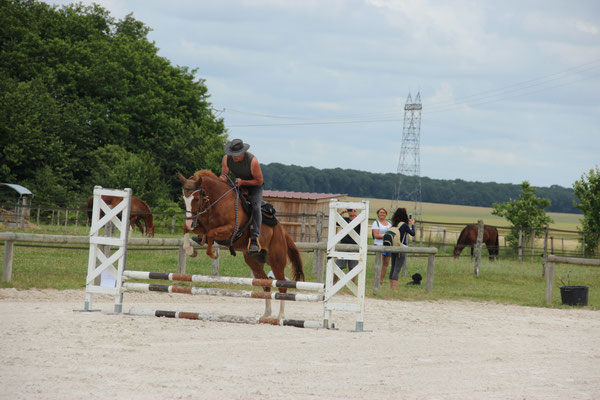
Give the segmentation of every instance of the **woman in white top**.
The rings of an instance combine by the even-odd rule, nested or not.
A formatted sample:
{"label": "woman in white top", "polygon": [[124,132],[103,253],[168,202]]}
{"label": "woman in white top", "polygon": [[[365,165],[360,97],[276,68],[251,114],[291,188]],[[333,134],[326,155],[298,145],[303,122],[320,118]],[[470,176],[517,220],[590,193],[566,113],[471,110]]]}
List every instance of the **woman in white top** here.
{"label": "woman in white top", "polygon": [[[373,222],[372,227],[373,236],[374,240],[374,245],[378,245],[383,246],[383,237],[386,231],[392,227],[391,222],[386,219],[388,213],[385,208],[381,208],[377,210],[377,219]],[[385,280],[386,273],[390,260],[391,253],[383,252],[382,255],[382,260],[381,277],[380,284],[383,284],[384,278]]]}

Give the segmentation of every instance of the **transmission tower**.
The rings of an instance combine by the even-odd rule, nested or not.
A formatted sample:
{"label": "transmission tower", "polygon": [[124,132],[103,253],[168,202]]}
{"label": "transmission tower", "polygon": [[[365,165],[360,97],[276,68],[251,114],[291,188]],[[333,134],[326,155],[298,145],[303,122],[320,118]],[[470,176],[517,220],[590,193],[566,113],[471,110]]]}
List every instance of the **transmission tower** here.
{"label": "transmission tower", "polygon": [[407,207],[407,211],[413,214],[413,218],[420,220],[422,215],[421,192],[420,165],[420,137],[421,115],[422,106],[419,91],[413,101],[409,93],[404,109],[405,109],[402,142],[397,171],[398,176],[395,197],[392,203],[391,212],[393,213],[399,205],[400,200],[412,203],[412,207]]}

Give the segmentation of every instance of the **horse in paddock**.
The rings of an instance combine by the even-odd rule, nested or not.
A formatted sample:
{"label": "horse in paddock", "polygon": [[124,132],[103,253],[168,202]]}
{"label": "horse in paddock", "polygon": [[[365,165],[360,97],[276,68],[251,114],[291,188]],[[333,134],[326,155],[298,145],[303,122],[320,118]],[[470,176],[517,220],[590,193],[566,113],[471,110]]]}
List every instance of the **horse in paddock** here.
{"label": "horse in paddock", "polygon": [[[183,246],[187,254],[193,257],[197,255],[196,251],[190,244],[190,231],[202,237],[202,243],[209,245],[205,253],[212,258],[216,258],[216,254],[213,249],[213,242],[228,246],[235,256],[235,250],[241,251],[246,263],[252,271],[255,278],[260,279],[268,279],[264,269],[265,262],[270,266],[276,280],[286,280],[284,272],[288,257],[291,262],[293,280],[298,281],[304,281],[304,275],[302,262],[299,251],[291,237],[284,229],[279,222],[272,226],[263,222],[260,232],[259,244],[261,249],[260,253],[249,253],[248,248],[250,237],[248,226],[250,222],[250,213],[244,210],[242,197],[236,191],[241,189],[229,185],[219,180],[215,174],[207,170],[196,171],[189,179],[179,173],[178,177],[183,186],[183,198],[186,209],[186,222],[183,227],[184,235],[184,242]],[[271,299],[266,299],[264,317],[269,317],[271,313]],[[283,319],[285,302],[281,300],[278,318]],[[287,288],[279,288],[279,293],[286,293]],[[270,287],[264,287],[264,292],[270,292]]]}
{"label": "horse in paddock", "polygon": [[[154,237],[154,233],[155,227],[153,223],[153,215],[151,210],[147,203],[135,196],[131,196],[130,213],[130,225],[132,230],[136,225],[140,231],[147,236]],[[113,196],[104,195],[102,198],[104,202],[112,208],[113,208],[122,201],[122,198]],[[88,199],[87,208],[88,217],[91,221],[93,202],[93,196]],[[105,215],[101,210],[100,215],[100,219]],[[144,226],[141,225],[143,220]],[[122,217],[120,213],[118,217]]]}
{"label": "horse in paddock", "polygon": [[[471,248],[471,256],[473,256],[474,246],[477,241],[478,225],[472,224],[468,224],[461,232],[458,238],[457,243],[454,249],[454,258],[457,259],[462,251],[467,246]],[[499,249],[499,237],[497,228],[484,225],[483,243],[485,243],[489,253],[489,259],[492,261],[498,257]]]}

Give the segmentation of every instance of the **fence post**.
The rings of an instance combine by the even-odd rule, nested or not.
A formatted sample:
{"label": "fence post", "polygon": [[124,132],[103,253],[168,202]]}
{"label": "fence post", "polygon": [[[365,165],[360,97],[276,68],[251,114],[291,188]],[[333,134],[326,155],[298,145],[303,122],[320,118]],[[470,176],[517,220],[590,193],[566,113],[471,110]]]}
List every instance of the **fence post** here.
{"label": "fence post", "polygon": [[554,262],[549,262],[548,265],[548,271],[546,277],[546,304],[551,304],[552,302],[553,289],[554,275]]}
{"label": "fence post", "polygon": [[518,241],[518,258],[520,262],[523,262],[523,240],[522,242],[523,235],[522,228],[519,228]]}
{"label": "fence post", "polygon": [[65,221],[64,225],[65,229],[66,230],[68,226],[68,209],[65,209]]}
{"label": "fence post", "polygon": [[475,276],[479,276],[480,274],[481,253],[484,228],[484,224],[483,220],[479,220],[478,223],[477,239],[476,243],[475,252],[475,266],[474,270]]}
{"label": "fence post", "polygon": [[174,234],[175,227],[176,221],[176,217],[177,216],[173,215],[172,222],[171,230],[171,234]]}
{"label": "fence post", "polygon": [[446,250],[446,228],[443,228],[443,233],[442,250],[444,254]]}
{"label": "fence post", "polygon": [[[316,282],[323,283],[325,256],[324,250],[315,250],[313,254],[313,272],[315,276]],[[321,242],[322,238],[323,221],[324,217],[324,213],[318,210],[316,217],[315,229],[316,229],[315,236],[316,234],[316,242]]]}
{"label": "fence post", "polygon": [[426,291],[427,293],[431,292],[432,288],[433,288],[434,268],[434,255],[429,253],[428,258],[427,272],[426,285]]}
{"label": "fence post", "polygon": [[544,246],[543,252],[542,269],[542,276],[545,276],[546,272],[547,251],[548,249],[548,241],[549,225],[550,224],[546,223],[545,231]]}
{"label": "fence post", "polygon": [[535,234],[535,229],[532,228],[531,241],[531,250],[530,259],[530,263],[533,263],[534,255]]}
{"label": "fence post", "polygon": [[424,230],[424,226],[422,222],[420,222],[420,230],[419,228],[420,233],[419,244],[420,242],[420,247],[423,247],[423,242]]}
{"label": "fence post", "polygon": [[582,231],[582,242],[581,240],[582,246],[581,244],[582,252],[582,257],[585,257],[585,235]]}
{"label": "fence post", "polygon": [[75,226],[75,233],[77,230],[78,225],[79,213],[80,211],[78,210],[76,211]]}
{"label": "fence post", "polygon": [[553,256],[554,253],[553,238],[554,237],[550,237],[550,249],[551,247],[550,254],[552,254]]}
{"label": "fence post", "polygon": [[187,262],[186,253],[184,249],[183,250],[183,245],[180,245],[178,251],[178,259],[177,272],[181,274],[184,274],[186,270],[186,260]]}
{"label": "fence post", "polygon": [[4,248],[4,255],[2,275],[2,282],[10,282],[12,278],[13,261],[14,247],[14,241],[6,241]]}
{"label": "fence post", "polygon": [[37,214],[36,225],[38,225],[39,227],[40,221],[40,207],[38,207],[37,210]]}
{"label": "fence post", "polygon": [[382,253],[380,252],[376,252],[375,254],[373,284],[373,290],[376,291],[378,290],[381,284],[381,279],[382,257]]}

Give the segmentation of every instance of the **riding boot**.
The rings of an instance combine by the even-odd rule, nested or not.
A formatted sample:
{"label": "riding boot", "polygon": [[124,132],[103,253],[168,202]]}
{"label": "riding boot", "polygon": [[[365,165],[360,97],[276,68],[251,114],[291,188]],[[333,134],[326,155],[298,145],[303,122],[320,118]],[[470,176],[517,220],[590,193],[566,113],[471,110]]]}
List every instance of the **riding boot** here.
{"label": "riding boot", "polygon": [[202,245],[202,242],[203,236],[199,235],[200,236],[195,236],[190,239],[200,245]]}
{"label": "riding boot", "polygon": [[397,290],[398,286],[398,281],[396,280],[390,280],[390,286],[391,290]]}

